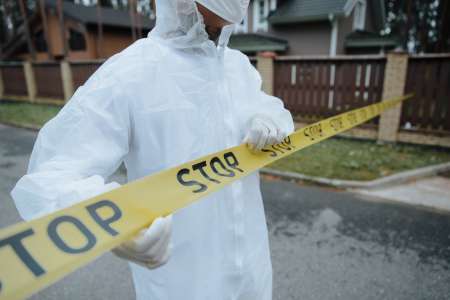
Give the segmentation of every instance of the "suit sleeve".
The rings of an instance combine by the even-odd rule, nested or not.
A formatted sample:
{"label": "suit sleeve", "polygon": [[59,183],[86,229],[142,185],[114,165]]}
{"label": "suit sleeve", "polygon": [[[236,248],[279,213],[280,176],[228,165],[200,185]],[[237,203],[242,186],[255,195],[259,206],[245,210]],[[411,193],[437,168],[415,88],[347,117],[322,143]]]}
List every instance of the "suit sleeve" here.
{"label": "suit sleeve", "polygon": [[246,68],[247,79],[246,83],[251,90],[242,111],[246,125],[255,115],[262,115],[271,119],[287,134],[294,132],[294,125],[291,113],[285,108],[282,100],[276,97],[266,94],[262,89],[262,80],[258,71],[248,62]]}
{"label": "suit sleeve", "polygon": [[113,173],[120,165],[128,151],[130,126],[129,125],[129,112],[127,100],[119,90],[117,82],[111,77],[101,79],[94,75],[85,85],[79,88],[70,101],[59,113],[56,117],[49,121],[40,131],[34,146],[26,175],[19,180],[11,193],[22,219],[29,220],[44,215],[117,187],[120,185],[114,182],[107,184],[104,180]]}

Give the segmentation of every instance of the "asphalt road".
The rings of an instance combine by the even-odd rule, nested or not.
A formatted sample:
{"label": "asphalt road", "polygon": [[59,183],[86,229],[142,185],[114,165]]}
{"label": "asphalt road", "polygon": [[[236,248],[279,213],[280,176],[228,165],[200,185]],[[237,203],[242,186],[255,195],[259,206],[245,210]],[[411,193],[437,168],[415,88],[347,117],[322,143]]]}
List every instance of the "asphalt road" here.
{"label": "asphalt road", "polygon": [[[274,299],[359,299],[450,299],[450,215],[431,212],[397,204],[368,201],[351,194],[316,188],[299,186],[293,183],[274,181],[262,181],[262,187],[269,228],[274,274]],[[32,299],[135,299],[127,264],[107,253],[93,263],[34,296]],[[0,125],[0,229],[20,220],[9,193],[17,180],[24,173],[36,134],[32,132]]]}

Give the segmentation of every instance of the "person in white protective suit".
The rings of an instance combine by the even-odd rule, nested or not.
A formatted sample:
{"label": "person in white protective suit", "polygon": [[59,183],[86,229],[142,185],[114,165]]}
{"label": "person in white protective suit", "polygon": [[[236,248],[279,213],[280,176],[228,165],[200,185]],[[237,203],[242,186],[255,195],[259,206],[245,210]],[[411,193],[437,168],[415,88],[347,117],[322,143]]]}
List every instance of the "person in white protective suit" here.
{"label": "person in white protective suit", "polygon": [[[240,23],[246,13],[249,0],[156,0],[156,26],[146,38],[140,39],[124,50],[108,59],[73,96],[57,116],[47,123],[40,132],[32,153],[27,175],[20,179],[12,192],[17,208],[24,219],[29,220],[118,187],[118,182],[106,183],[107,179],[123,161],[127,170],[128,182],[208,154],[246,142],[256,150],[278,142],[294,129],[292,118],[279,99],[265,94],[261,90],[261,78],[246,56],[226,47],[235,23]],[[137,299],[235,299],[250,300],[272,299],[272,272],[265,216],[260,191],[258,174],[254,173],[193,204],[171,216],[158,219],[149,227],[132,240],[113,250],[115,254],[130,261]],[[211,25],[212,16],[224,22],[219,26]]]}

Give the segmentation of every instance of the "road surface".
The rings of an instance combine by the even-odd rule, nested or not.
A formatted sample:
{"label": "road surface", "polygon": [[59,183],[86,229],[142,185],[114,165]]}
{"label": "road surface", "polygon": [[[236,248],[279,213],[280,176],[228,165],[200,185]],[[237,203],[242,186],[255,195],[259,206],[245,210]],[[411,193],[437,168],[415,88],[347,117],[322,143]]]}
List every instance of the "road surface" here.
{"label": "road surface", "polygon": [[[299,185],[280,181],[262,181],[262,188],[269,230],[274,273],[274,299],[286,300],[291,299],[346,299],[450,299],[450,215],[421,210],[410,206],[364,200],[353,194]],[[96,261],[36,295],[31,299],[134,299],[134,293],[127,264],[108,253]],[[36,133],[0,125],[0,229],[20,220],[9,193],[15,183],[25,171]]]}

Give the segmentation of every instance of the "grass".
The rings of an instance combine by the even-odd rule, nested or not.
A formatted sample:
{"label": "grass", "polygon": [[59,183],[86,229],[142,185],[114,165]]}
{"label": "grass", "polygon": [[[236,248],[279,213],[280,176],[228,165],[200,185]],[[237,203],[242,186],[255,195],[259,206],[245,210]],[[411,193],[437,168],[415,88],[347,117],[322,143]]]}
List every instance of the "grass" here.
{"label": "grass", "polygon": [[[402,171],[450,161],[450,152],[434,148],[408,145],[379,145],[372,141],[353,140],[341,138],[332,138],[293,154],[269,166],[274,169],[285,171],[297,172],[313,176],[352,180],[370,180]],[[36,104],[5,102],[0,102],[0,122],[25,125],[41,126],[57,114],[61,107],[57,106]]]}
{"label": "grass", "polygon": [[59,106],[40,104],[19,103],[15,102],[0,102],[0,122],[19,125],[30,126],[41,126],[43,125],[57,114],[62,107]]}
{"label": "grass", "polygon": [[332,138],[295,153],[285,158],[270,165],[269,168],[285,171],[297,172],[309,175],[330,178],[350,180],[371,180],[403,171],[446,162],[450,162],[450,151],[428,147],[411,145],[393,145],[391,144],[379,145],[374,141],[369,141],[353,140],[342,138]]}

